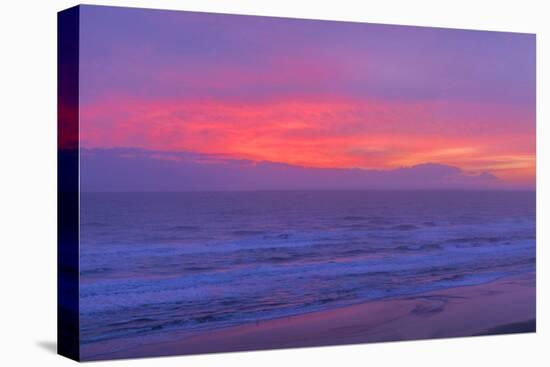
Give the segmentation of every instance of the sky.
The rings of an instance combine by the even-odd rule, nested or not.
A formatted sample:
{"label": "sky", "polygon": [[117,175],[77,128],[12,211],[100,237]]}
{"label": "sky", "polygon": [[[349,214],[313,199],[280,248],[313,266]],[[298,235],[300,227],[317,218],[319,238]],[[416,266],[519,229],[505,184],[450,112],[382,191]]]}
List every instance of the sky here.
{"label": "sky", "polygon": [[[479,187],[494,186],[495,179],[505,187],[533,188],[535,183],[535,36],[527,34],[384,25],[107,7],[82,6],[81,10],[80,57],[80,146],[90,152],[112,153],[114,159],[121,158],[121,149],[132,149],[148,156],[148,163],[166,167],[166,156],[173,160],[200,157],[195,163],[214,164],[231,173],[236,161],[252,170],[259,164],[280,164],[310,170],[326,169],[333,172],[358,169],[373,172],[387,172],[429,164],[435,167],[448,166],[469,177],[491,177]],[[171,169],[184,170],[183,164]]]}
{"label": "sky", "polygon": [[279,190],[429,190],[450,189],[454,190],[475,189],[513,189],[488,172],[473,174],[451,166],[433,163],[384,170],[339,168],[316,168],[264,161],[259,162],[227,158],[222,156],[183,152],[168,152],[126,148],[112,149],[82,149],[80,156],[81,165],[86,168],[80,174],[80,187],[82,192],[97,192],[224,191]]}

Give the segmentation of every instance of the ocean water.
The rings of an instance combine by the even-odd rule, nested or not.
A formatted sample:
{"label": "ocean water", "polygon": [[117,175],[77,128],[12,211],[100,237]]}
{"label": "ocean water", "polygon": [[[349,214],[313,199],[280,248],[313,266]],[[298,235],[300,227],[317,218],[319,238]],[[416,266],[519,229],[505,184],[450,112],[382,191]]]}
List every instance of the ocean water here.
{"label": "ocean water", "polygon": [[404,191],[281,192],[119,193],[81,193],[81,265],[80,302],[82,344],[128,337],[155,335],[177,330],[191,333],[349,305],[374,300],[447,288],[486,283],[503,277],[535,271],[535,192]]}

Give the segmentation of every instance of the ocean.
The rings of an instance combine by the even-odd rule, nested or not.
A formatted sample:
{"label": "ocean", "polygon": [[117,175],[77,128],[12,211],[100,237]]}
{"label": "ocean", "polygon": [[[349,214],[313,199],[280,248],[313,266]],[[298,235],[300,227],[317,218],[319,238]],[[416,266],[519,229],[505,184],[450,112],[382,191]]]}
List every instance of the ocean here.
{"label": "ocean", "polygon": [[507,191],[260,191],[252,192],[112,193],[80,193],[80,327],[82,344],[132,337],[144,337],[176,331],[193,333],[339,307],[381,299],[461,286],[482,284],[506,277],[535,271],[535,193]]}

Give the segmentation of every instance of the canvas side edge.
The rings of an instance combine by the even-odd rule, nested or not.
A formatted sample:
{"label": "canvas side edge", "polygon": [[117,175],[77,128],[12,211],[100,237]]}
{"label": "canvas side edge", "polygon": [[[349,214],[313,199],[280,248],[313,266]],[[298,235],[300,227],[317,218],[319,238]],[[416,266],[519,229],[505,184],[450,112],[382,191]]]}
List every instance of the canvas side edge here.
{"label": "canvas side edge", "polygon": [[57,66],[58,96],[57,106],[58,110],[57,176],[58,180],[57,187],[58,222],[57,227],[58,234],[57,251],[57,353],[74,360],[80,360],[79,320],[79,186],[78,178],[79,170],[79,40],[80,10],[78,6],[57,13],[58,22],[57,49],[58,62]]}

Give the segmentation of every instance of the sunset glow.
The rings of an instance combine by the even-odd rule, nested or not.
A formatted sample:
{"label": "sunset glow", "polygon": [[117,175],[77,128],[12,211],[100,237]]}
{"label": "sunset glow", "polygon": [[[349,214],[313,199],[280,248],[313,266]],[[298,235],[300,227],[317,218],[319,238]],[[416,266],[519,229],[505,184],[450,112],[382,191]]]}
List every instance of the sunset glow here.
{"label": "sunset glow", "polygon": [[[81,125],[81,141],[84,148],[139,148],[156,151],[194,152],[255,161],[268,161],[308,167],[335,168],[391,169],[429,163],[451,165],[473,174],[488,172],[509,183],[527,187],[534,186],[535,168],[534,62],[534,38],[518,34],[343,23],[324,23],[260,17],[242,19],[230,16],[153,12],[146,15],[135,9],[126,19],[128,24],[111,23],[103,18],[104,27],[91,34],[84,32]],[[113,37],[105,35],[117,27],[126,27],[129,32],[115,32]],[[258,32],[252,38],[247,29],[254,29]],[[88,9],[88,19],[93,19],[93,9]]]}

